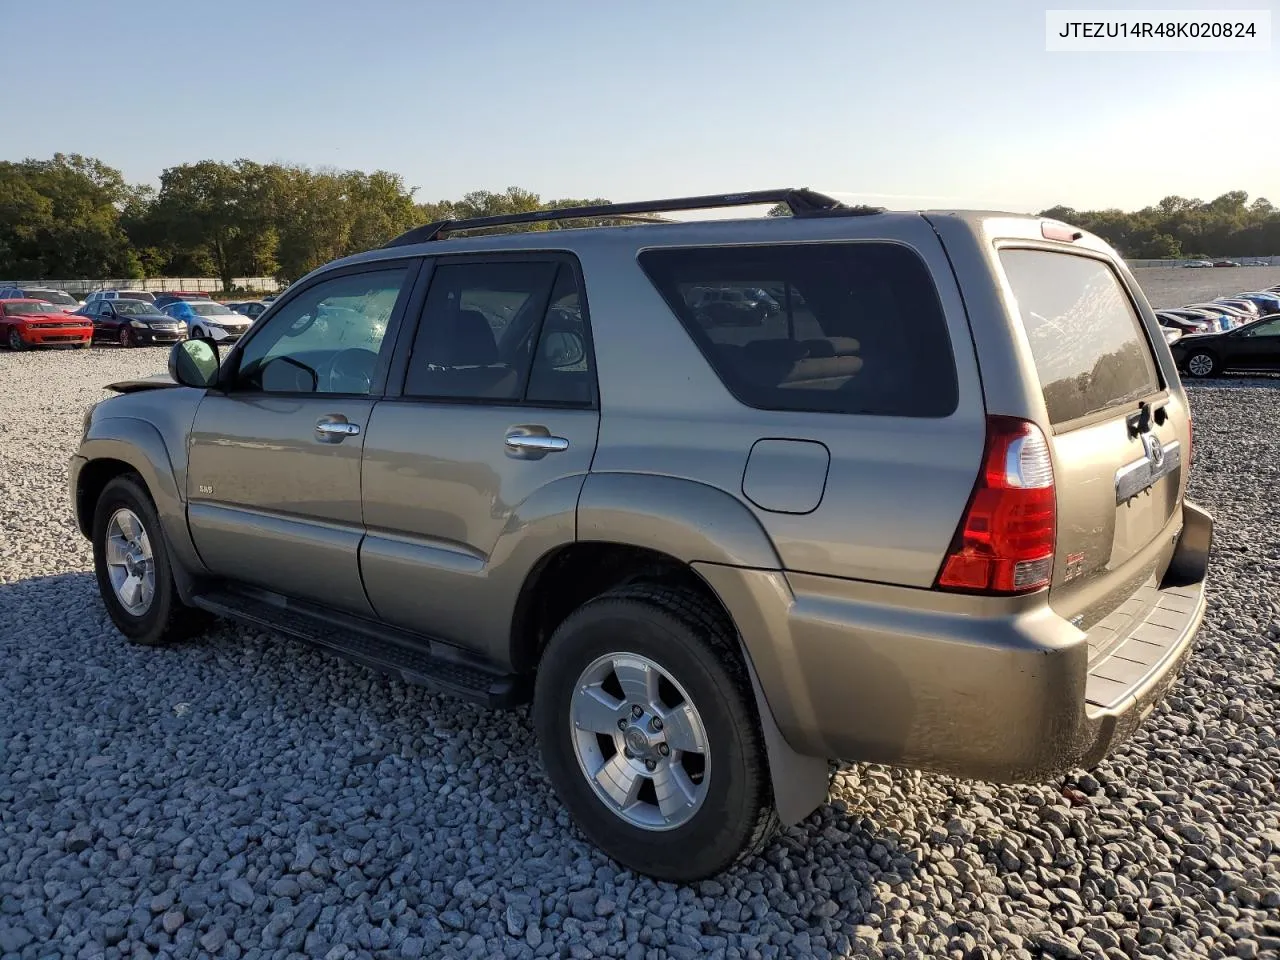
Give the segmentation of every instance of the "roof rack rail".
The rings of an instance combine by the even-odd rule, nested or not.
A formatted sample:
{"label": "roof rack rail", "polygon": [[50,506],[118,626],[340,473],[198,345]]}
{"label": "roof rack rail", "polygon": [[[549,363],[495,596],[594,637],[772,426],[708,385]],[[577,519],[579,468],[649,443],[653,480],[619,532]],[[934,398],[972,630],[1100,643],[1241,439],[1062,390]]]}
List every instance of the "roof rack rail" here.
{"label": "roof rack rail", "polygon": [[882,213],[884,208],[846,206],[834,198],[807,188],[784,188],[750,192],[560,208],[466,219],[448,219],[430,223],[414,228],[386,243],[386,248],[439,240],[444,234],[467,230],[491,228],[510,225],[574,219],[605,218],[651,222],[670,222],[659,218],[640,216],[665,212],[785,203],[794,217],[851,216]]}

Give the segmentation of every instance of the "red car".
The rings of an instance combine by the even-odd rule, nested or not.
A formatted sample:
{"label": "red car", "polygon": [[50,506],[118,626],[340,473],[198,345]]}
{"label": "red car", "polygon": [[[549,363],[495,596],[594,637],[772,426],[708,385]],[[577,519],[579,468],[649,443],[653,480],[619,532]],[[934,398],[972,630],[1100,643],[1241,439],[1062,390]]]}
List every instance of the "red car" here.
{"label": "red car", "polygon": [[89,318],[71,314],[48,302],[31,299],[0,299],[0,339],[13,350],[22,350],[36,346],[60,346],[89,348],[92,339],[93,325]]}

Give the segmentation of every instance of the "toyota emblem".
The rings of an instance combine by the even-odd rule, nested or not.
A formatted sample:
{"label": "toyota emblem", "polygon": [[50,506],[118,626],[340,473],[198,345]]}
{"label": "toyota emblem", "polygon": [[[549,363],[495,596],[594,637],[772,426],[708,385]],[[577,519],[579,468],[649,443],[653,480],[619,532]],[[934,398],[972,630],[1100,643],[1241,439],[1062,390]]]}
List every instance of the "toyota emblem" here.
{"label": "toyota emblem", "polygon": [[1142,441],[1146,455],[1153,469],[1162,466],[1165,456],[1165,452],[1159,438],[1151,432],[1143,435]]}

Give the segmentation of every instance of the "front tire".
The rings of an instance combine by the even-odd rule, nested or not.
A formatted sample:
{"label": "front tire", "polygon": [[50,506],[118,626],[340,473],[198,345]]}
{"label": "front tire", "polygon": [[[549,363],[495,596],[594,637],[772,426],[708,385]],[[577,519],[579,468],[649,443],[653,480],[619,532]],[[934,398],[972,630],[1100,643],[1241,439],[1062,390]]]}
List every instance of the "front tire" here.
{"label": "front tire", "polygon": [[1206,351],[1199,351],[1190,355],[1186,362],[1187,372],[1193,377],[1202,379],[1218,375],[1219,367],[1217,359],[1214,355]]}
{"label": "front tire", "polygon": [[712,604],[692,592],[655,586],[633,586],[604,594],[580,607],[557,628],[542,658],[536,681],[533,717],[546,770],[557,793],[585,836],[622,865],[664,881],[688,882],[710,876],[763,849],[778,827],[766,755],[751,688],[732,627]]}
{"label": "front tire", "polygon": [[27,349],[27,345],[16,328],[11,326],[9,329],[7,339],[9,347],[12,351],[19,352]]}
{"label": "front tire", "polygon": [[95,506],[92,542],[96,577],[102,599],[113,622],[130,641],[143,645],[159,645],[182,639],[199,630],[207,620],[201,613],[183,605],[177,592],[167,545],[156,509],[144,485],[136,475],[126,474],[109,481]]}
{"label": "front tire", "polygon": [[137,346],[137,341],[130,327],[126,326],[120,326],[118,333],[118,341],[120,346],[124,348],[131,348]]}

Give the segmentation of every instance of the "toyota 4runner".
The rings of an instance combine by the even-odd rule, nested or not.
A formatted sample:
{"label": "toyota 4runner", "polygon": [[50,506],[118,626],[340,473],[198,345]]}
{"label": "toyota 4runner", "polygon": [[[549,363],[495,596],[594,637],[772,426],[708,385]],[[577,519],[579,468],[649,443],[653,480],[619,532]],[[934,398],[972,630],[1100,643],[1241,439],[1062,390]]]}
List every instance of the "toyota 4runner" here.
{"label": "toyota 4runner", "polygon": [[[1098,761],[1149,713],[1172,681],[1202,619],[1212,519],[1184,498],[1193,439],[1187,401],[1153,313],[1121,259],[1099,239],[1055,220],[973,212],[891,212],[847,206],[805,189],[564,210],[424,225],[378,249],[331,263],[291,286],[223,357],[208,339],[176,345],[166,378],[122,383],[87,415],[69,486],[80,530],[91,539],[100,593],[115,624],[132,641],[158,645],[193,632],[210,613],[304,638],[424,686],[503,707],[529,701],[549,780],[583,832],[620,863],[677,882],[709,875],[764,846],[778,825],[799,822],[827,797],[829,758],[887,763],[1000,781],[1042,780]],[[793,216],[696,222],[657,221],[655,211],[785,202]],[[709,298],[777,304],[745,324],[719,322],[700,307]],[[607,218],[611,226],[492,233],[555,219]]]}

